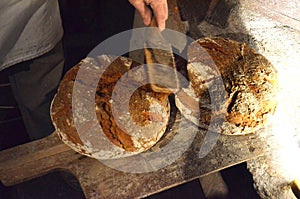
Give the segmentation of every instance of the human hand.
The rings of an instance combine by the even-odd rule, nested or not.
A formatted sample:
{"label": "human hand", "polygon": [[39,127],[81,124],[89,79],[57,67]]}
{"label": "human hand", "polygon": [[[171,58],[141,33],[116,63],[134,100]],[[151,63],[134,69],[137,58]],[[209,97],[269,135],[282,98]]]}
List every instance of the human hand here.
{"label": "human hand", "polygon": [[165,23],[168,17],[168,9],[167,0],[129,0],[130,3],[137,9],[141,16],[143,20],[143,22],[146,26],[150,25],[151,20],[152,16],[152,10],[154,15],[154,16],[156,19],[159,30],[161,31],[165,29]]}

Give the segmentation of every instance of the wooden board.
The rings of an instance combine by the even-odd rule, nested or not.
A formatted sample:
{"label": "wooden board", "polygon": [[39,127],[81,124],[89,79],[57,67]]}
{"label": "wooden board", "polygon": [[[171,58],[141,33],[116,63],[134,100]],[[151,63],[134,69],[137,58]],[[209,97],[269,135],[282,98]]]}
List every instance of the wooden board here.
{"label": "wooden board", "polygon": [[[120,171],[106,166],[98,160],[83,156],[71,150],[59,140],[55,133],[48,137],[41,140],[22,145],[9,149],[0,152],[0,179],[3,184],[7,186],[13,185],[45,174],[51,171],[59,169],[67,170],[74,174],[79,181],[83,191],[87,198],[125,198],[144,197],[192,180],[208,174],[231,166],[261,155],[265,144],[258,136],[253,134],[245,136],[229,136],[221,135],[212,151],[209,152],[207,156],[199,159],[199,151],[206,133],[204,130],[198,129],[191,146],[173,163],[159,170],[147,173],[143,173],[137,174]],[[156,149],[166,144],[172,136],[176,134],[179,127],[179,123],[183,124],[182,128],[187,130],[186,135],[189,136],[189,131],[197,129],[194,125],[182,117],[178,111],[174,110],[173,114],[176,119],[165,136],[156,147]],[[189,137],[184,138],[189,139]]]}

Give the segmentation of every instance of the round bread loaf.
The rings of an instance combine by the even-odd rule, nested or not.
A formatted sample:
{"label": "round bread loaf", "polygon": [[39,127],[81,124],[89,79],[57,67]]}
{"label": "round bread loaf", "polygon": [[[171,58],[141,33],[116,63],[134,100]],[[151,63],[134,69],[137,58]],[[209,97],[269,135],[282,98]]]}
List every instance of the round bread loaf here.
{"label": "round bread loaf", "polygon": [[[100,159],[124,157],[142,152],[148,149],[156,143],[161,137],[165,131],[168,123],[170,108],[167,94],[154,93],[143,81],[138,70],[129,76],[127,72],[138,65],[138,64],[128,58],[122,57],[117,58],[112,56],[100,56],[97,61],[91,58],[85,59],[68,71],[61,82],[57,93],[52,102],[51,109],[51,115],[53,123],[60,138],[68,145],[75,150],[85,155]],[[128,109],[125,108],[117,109],[113,113],[113,105],[118,106],[123,103],[128,92],[127,85],[142,85],[132,93],[129,93],[129,102]],[[112,97],[113,92],[117,82],[123,89]],[[88,108],[88,104],[93,104],[92,108]],[[99,132],[100,125],[103,132]],[[121,78],[123,75],[130,78]],[[74,95],[80,96],[74,99]],[[80,126],[76,126],[76,121]],[[78,75],[80,71],[82,75]]]}
{"label": "round bread loaf", "polygon": [[188,62],[187,69],[190,82],[189,88],[183,89],[176,94],[176,105],[186,118],[203,128],[216,132],[224,134],[234,135],[251,133],[265,126],[268,119],[273,113],[277,104],[276,94],[278,89],[278,81],[277,72],[270,62],[266,58],[244,44],[233,40],[214,37],[216,38],[203,38],[194,42],[189,46],[188,53]]}

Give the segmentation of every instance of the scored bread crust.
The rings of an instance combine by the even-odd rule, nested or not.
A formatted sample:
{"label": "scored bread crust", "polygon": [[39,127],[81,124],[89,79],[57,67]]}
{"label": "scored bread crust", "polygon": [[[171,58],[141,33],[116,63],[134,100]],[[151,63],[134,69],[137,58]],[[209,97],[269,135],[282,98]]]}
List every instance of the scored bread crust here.
{"label": "scored bread crust", "polygon": [[[67,72],[60,84],[58,91],[52,102],[51,109],[51,117],[57,133],[62,140],[73,149],[85,155],[99,159],[103,159],[124,157],[142,152],[148,149],[156,143],[161,137],[165,131],[169,120],[170,106],[167,95],[152,92],[149,87],[145,85],[135,90],[129,100],[129,105],[128,112],[116,112],[113,116],[112,106],[124,100],[127,89],[123,89],[123,93],[119,93],[112,99],[112,93],[117,82],[125,86],[131,84],[144,85],[138,78],[128,78],[124,80],[119,79],[138,64],[128,58],[122,57],[117,58],[113,56],[108,56],[104,55],[95,60],[91,58],[86,58]],[[96,123],[101,126],[103,133],[96,132],[86,133],[92,129],[97,129],[85,114],[90,112],[96,115]],[[83,128],[76,129],[74,119],[84,123]],[[95,105],[91,111],[84,105],[93,102]],[[77,76],[78,72],[84,68],[87,72],[82,76]],[[92,82],[99,82],[96,86],[96,91],[93,96],[93,89]],[[72,105],[75,105],[79,107],[78,111],[73,114]],[[74,91],[78,93],[80,100],[73,99]],[[73,90],[75,79],[78,84],[77,89]],[[103,73],[101,77],[98,76],[99,72]],[[78,89],[85,92],[78,92]],[[106,69],[103,67],[109,65]]]}
{"label": "scored bread crust", "polygon": [[[187,69],[190,82],[189,88],[181,90],[177,95],[175,100],[177,106],[186,118],[203,128],[216,132],[224,134],[233,135],[245,134],[254,132],[264,127],[276,108],[277,102],[276,94],[278,89],[278,82],[277,71],[269,61],[263,56],[257,53],[251,48],[242,43],[228,39],[214,37],[216,38],[203,38],[194,42],[189,46],[188,53],[188,62]],[[189,106],[189,101],[193,101],[194,106]],[[222,81],[220,85],[218,81]]]}

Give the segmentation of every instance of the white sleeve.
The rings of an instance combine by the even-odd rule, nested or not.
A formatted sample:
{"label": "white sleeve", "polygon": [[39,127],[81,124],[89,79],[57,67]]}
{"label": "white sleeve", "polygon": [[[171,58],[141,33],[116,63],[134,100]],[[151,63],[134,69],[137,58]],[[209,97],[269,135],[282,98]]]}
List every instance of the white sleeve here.
{"label": "white sleeve", "polygon": [[51,50],[62,37],[63,32],[59,10],[58,0],[1,0],[0,4],[0,70],[1,70],[17,63],[37,57]]}

